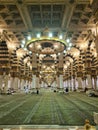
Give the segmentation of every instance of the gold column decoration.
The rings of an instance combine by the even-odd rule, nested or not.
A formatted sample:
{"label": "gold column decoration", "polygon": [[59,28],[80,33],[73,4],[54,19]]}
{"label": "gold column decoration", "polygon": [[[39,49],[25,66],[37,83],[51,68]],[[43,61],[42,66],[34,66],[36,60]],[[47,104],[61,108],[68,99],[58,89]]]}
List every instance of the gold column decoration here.
{"label": "gold column decoration", "polygon": [[79,46],[75,45],[74,46],[77,50],[78,48],[78,50],[80,53],[76,59],[76,65],[77,77],[81,77],[82,79],[83,75],[83,63],[82,56],[83,52]]}
{"label": "gold column decoration", "polygon": [[83,75],[83,63],[81,55],[79,57],[77,68],[77,77],[81,77],[82,79]]}
{"label": "gold column decoration", "polygon": [[77,75],[76,71],[77,67],[76,69],[77,64],[77,60],[75,59],[74,59],[72,68],[72,72],[73,84],[73,91],[77,90],[76,89],[76,73]]}
{"label": "gold column decoration", "polygon": [[85,67],[87,74],[91,74],[91,59],[92,61],[91,57],[90,46],[89,44],[86,52],[86,56],[85,59],[86,57],[85,63]]}
{"label": "gold column decoration", "polygon": [[86,56],[84,51],[82,49],[81,54],[82,58],[83,68],[82,73],[83,71],[83,77],[82,75],[83,80],[86,80],[86,73],[85,64]]}
{"label": "gold column decoration", "polygon": [[17,68],[19,72],[21,72],[20,69],[22,62],[21,64],[21,59],[25,56],[27,55],[28,51],[26,51],[22,48],[19,48],[16,52],[17,58],[17,62],[18,60],[17,65],[18,67]]}
{"label": "gold column decoration", "polygon": [[76,76],[76,71],[75,62],[73,62],[72,69],[72,77],[75,78]]}
{"label": "gold column decoration", "polygon": [[97,75],[98,77],[98,60],[97,58],[96,69]]}
{"label": "gold column decoration", "polygon": [[26,77],[25,77],[27,81],[29,78],[29,67],[26,65],[25,73]]}
{"label": "gold column decoration", "polygon": [[20,77],[18,78],[23,79],[24,79],[25,73],[25,66],[23,60],[23,58],[21,58],[20,61]]}
{"label": "gold column decoration", "polygon": [[23,61],[24,61],[24,79],[27,80],[28,80],[29,74],[29,68],[27,64],[28,62],[29,64],[30,58],[28,55],[26,55]]}
{"label": "gold column decoration", "polygon": [[85,63],[85,59],[86,61],[85,56],[86,58],[84,51],[82,49],[81,53],[83,65],[83,72],[82,70],[83,74],[83,78],[82,76],[83,83],[83,87],[85,91],[86,85],[87,73],[86,74]]}
{"label": "gold column decoration", "polygon": [[17,57],[16,52],[18,50],[14,50],[16,51],[13,51],[12,56],[13,56],[12,60],[13,59],[11,66],[11,72],[10,70],[11,78],[12,78],[14,83],[12,87],[13,87],[17,92],[20,87],[20,75],[21,71],[19,70],[21,70],[20,66],[21,66],[20,62]]}
{"label": "gold column decoration", "polygon": [[19,76],[20,68],[19,62],[17,58],[16,52],[15,50],[12,54],[13,58],[13,61],[11,67],[12,65],[12,68],[10,72],[12,77],[18,77]]}
{"label": "gold column decoration", "polygon": [[73,60],[72,66],[71,70],[72,68],[71,72],[72,70],[72,78],[71,76],[72,82],[73,90],[76,90],[76,76],[78,75],[76,75],[78,63],[79,56],[80,54],[80,50],[75,47],[73,47],[70,49],[71,50],[66,53],[71,56]]}
{"label": "gold column decoration", "polygon": [[30,62],[29,69],[29,81],[32,81],[32,73],[33,75],[32,68],[32,64]]}
{"label": "gold column decoration", "polygon": [[[71,72],[72,67],[72,63],[73,61],[71,57],[67,55],[65,58],[65,63],[63,68],[64,74],[64,78],[62,79],[66,82],[63,82],[66,83],[66,88],[67,87],[71,88],[71,83],[72,71]],[[64,85],[65,85],[65,84],[64,84]]]}
{"label": "gold column decoration", "polygon": [[3,75],[4,73],[8,75],[10,70],[9,58],[9,54],[7,45],[6,41],[1,41],[0,44],[0,75]]}
{"label": "gold column decoration", "polygon": [[6,93],[8,88],[8,84],[9,74],[10,68],[9,55],[8,48],[7,44],[5,40],[1,40],[3,41],[0,41],[0,75],[2,80],[0,84],[1,92],[2,93]]}
{"label": "gold column decoration", "polygon": [[79,49],[77,50],[80,50],[81,60],[84,66],[86,59],[86,53],[88,46],[88,42],[86,41],[82,43],[79,43],[75,44],[75,47]]}
{"label": "gold column decoration", "polygon": [[92,56],[91,69],[91,76],[93,77],[97,76],[97,71],[96,66],[97,68],[97,61],[96,57],[94,57]]}
{"label": "gold column decoration", "polygon": [[9,42],[7,42],[8,49],[9,53],[9,61],[10,67],[13,61],[13,54],[19,47],[19,43]]}
{"label": "gold column decoration", "polygon": [[93,86],[96,91],[97,85],[97,70],[98,72],[97,68],[98,62],[97,57],[97,53],[95,49],[92,49],[92,59],[91,66],[92,64],[91,71],[91,76],[94,81]]}

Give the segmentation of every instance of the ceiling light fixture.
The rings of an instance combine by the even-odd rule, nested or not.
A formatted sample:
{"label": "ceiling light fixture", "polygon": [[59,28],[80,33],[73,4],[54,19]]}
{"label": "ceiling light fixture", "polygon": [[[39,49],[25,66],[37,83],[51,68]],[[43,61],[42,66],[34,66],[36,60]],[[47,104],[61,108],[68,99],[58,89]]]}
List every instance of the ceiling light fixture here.
{"label": "ceiling light fixture", "polygon": [[27,48],[24,48],[24,50],[27,50]]}
{"label": "ceiling light fixture", "polygon": [[64,50],[64,53],[66,53],[66,50]]}
{"label": "ceiling light fixture", "polygon": [[24,48],[24,45],[22,44],[21,43],[21,47]]}
{"label": "ceiling light fixture", "polygon": [[22,40],[22,44],[25,44],[25,40]]}
{"label": "ceiling light fixture", "polygon": [[70,47],[68,47],[67,50],[70,50]]}
{"label": "ceiling light fixture", "polygon": [[63,39],[63,36],[61,35],[59,35],[59,39]]}
{"label": "ceiling light fixture", "polygon": [[49,33],[49,37],[51,38],[53,36],[52,33]]}
{"label": "ceiling light fixture", "polygon": [[37,35],[37,38],[40,38],[41,36],[41,34],[39,32]]}
{"label": "ceiling light fixture", "polygon": [[32,54],[31,50],[30,52],[29,50],[29,54]]}
{"label": "ceiling light fixture", "polygon": [[30,35],[26,38],[29,40],[31,40],[31,36]]}
{"label": "ceiling light fixture", "polygon": [[70,41],[70,39],[65,40],[67,41],[68,44]]}
{"label": "ceiling light fixture", "polygon": [[34,52],[34,53],[43,54],[57,54],[63,52],[64,50],[67,46],[67,42],[66,42],[64,38],[63,40],[63,35],[61,34],[58,35],[60,36],[56,36],[52,35],[55,34],[50,31],[50,33],[48,29],[48,31],[38,32],[36,35],[36,37],[34,37],[30,40],[27,41],[26,46],[28,50]]}
{"label": "ceiling light fixture", "polygon": [[72,43],[69,43],[69,47],[73,46],[72,45]]}
{"label": "ceiling light fixture", "polygon": [[61,53],[58,53],[58,57],[60,54]]}

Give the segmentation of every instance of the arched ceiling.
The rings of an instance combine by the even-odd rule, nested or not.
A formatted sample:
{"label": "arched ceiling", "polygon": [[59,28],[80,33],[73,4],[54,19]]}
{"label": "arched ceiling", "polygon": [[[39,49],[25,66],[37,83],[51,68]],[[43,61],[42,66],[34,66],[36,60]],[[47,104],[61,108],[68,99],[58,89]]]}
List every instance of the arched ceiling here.
{"label": "arched ceiling", "polygon": [[[32,65],[32,69],[36,74],[40,74],[40,76],[45,76],[44,80],[45,80],[50,77],[49,83],[50,82],[52,82],[55,77],[55,74],[59,75],[57,74],[63,73],[63,67],[64,63],[68,63],[69,62],[65,56],[65,52],[63,51],[69,51],[69,53],[73,53],[75,52],[72,52],[77,50],[76,48],[70,51],[67,46],[69,45],[69,41],[67,44],[67,39],[70,39],[70,43],[74,46],[75,45],[78,47],[87,39],[89,34],[89,30],[92,30],[93,33],[97,33],[95,32],[97,16],[95,17],[95,13],[98,8],[96,5],[98,5],[98,2],[95,0],[0,0],[0,38],[5,40],[12,45],[18,46],[17,47],[21,45],[21,48],[27,47],[29,51],[32,51],[32,58],[28,60],[31,61]],[[32,37],[36,39],[37,35],[39,37],[38,33],[40,33],[40,35],[45,36],[45,38],[40,40],[38,38],[37,40],[28,42],[29,39],[30,41],[30,37]],[[46,38],[49,32],[52,32],[53,37],[56,37],[56,40],[51,40]],[[44,75],[46,74],[41,74],[38,72],[47,72],[47,68],[50,71],[47,76]],[[57,37],[64,40],[59,41],[57,40]],[[78,55],[78,51],[76,55],[76,52],[74,56]],[[63,38],[59,37],[61,34]],[[15,46],[11,46],[12,49]],[[48,66],[45,68],[42,66]],[[28,51],[26,55],[28,56]],[[54,75],[53,77],[53,73],[54,71]],[[72,58],[69,59],[72,60]],[[53,66],[53,68],[50,67]],[[56,45],[58,44],[59,46]]]}

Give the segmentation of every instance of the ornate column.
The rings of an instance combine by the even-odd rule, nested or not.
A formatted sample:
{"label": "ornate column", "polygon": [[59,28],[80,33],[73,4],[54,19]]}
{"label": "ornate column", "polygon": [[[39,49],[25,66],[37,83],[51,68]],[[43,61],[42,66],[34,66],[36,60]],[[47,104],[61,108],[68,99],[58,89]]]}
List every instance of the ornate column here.
{"label": "ornate column", "polygon": [[[96,81],[96,88],[98,91],[98,28],[97,30],[98,26],[98,22],[97,21],[96,28],[96,34],[95,45],[97,56],[97,61],[96,70],[97,74]],[[98,18],[98,17],[97,16],[97,18]]]}
{"label": "ornate column", "polygon": [[59,75],[59,81],[60,89],[64,88],[63,87],[63,75]]}
{"label": "ornate column", "polygon": [[85,68],[83,68],[83,87],[84,91],[86,87],[87,87],[86,82],[87,79],[86,72]]}
{"label": "ornate column", "polygon": [[70,91],[73,91],[73,87],[74,89],[73,84],[73,77],[71,78],[71,82],[72,90]]}
{"label": "ornate column", "polygon": [[42,80],[41,82],[41,88],[45,87],[44,86],[44,82]]}
{"label": "ornate column", "polygon": [[59,78],[58,74],[56,77],[57,89],[61,88],[60,87]]}
{"label": "ornate column", "polygon": [[97,62],[98,60],[98,32],[97,27],[98,29],[98,24],[97,22],[96,29],[96,35],[95,42],[95,46],[97,54]]}
{"label": "ornate column", "polygon": [[69,68],[68,66],[69,75],[69,79],[68,77],[69,81],[68,79],[69,83],[69,89],[71,92],[72,88],[72,64],[70,64]]}
{"label": "ornate column", "polygon": [[87,89],[92,88],[92,84],[91,75],[87,74],[87,80],[86,87],[89,88]]}
{"label": "ornate column", "polygon": [[36,75],[33,75],[32,84],[32,88],[36,88]]}
{"label": "ornate column", "polygon": [[0,82],[1,86],[1,89],[2,93],[6,93],[8,89],[8,77],[10,70],[9,54],[7,45],[6,41],[3,41],[3,39],[0,43],[0,75],[2,76],[0,76],[2,80],[1,84]]}
{"label": "ornate column", "polygon": [[92,81],[92,85],[93,89],[95,89],[96,91],[97,85],[97,63],[98,65],[97,57],[94,57],[94,55],[92,56],[92,60],[91,73]]}
{"label": "ornate column", "polygon": [[36,80],[36,88],[39,89],[40,88],[39,81],[39,77],[37,75]]}
{"label": "ornate column", "polygon": [[39,88],[41,88],[41,79],[39,77]]}
{"label": "ornate column", "polygon": [[82,89],[82,78],[81,77],[77,77],[78,87],[78,89]]}
{"label": "ornate column", "polygon": [[21,90],[24,90],[25,82],[25,80],[23,79],[21,79],[21,83],[20,87],[21,85]]}
{"label": "ornate column", "polygon": [[55,80],[52,84],[52,87],[55,88],[56,88],[56,82]]}
{"label": "ornate column", "polygon": [[[97,55],[97,62],[96,69],[97,73],[96,82],[96,88],[98,91],[98,31],[97,29],[96,41],[95,39],[95,44]],[[98,22],[96,26],[98,29]]]}
{"label": "ornate column", "polygon": [[13,86],[14,84],[14,78],[12,77],[10,77],[10,88],[11,88],[15,87]]}
{"label": "ornate column", "polygon": [[[8,89],[12,88],[11,83],[11,76],[9,71],[8,80],[8,86],[7,84],[8,88]],[[11,67],[11,64],[10,65]]]}
{"label": "ornate column", "polygon": [[78,85],[78,89],[82,89],[83,88],[82,84],[83,86],[83,79],[82,81],[83,77],[83,64],[81,55],[80,54],[77,66],[77,79]]}
{"label": "ornate column", "polygon": [[18,89],[18,82],[19,78],[17,77],[15,77],[14,80],[13,88],[17,91]]}
{"label": "ornate column", "polygon": [[3,75],[0,75],[0,92],[2,88],[2,83]]}
{"label": "ornate column", "polygon": [[76,89],[76,65],[77,63],[75,58],[74,60],[72,70],[72,83],[73,81],[72,85],[73,83],[72,90],[75,91]]}
{"label": "ornate column", "polygon": [[65,89],[66,87],[66,80],[63,81],[64,87]]}
{"label": "ornate column", "polygon": [[68,67],[69,61],[65,63],[68,65],[66,65],[65,74],[64,73],[66,82],[66,87],[68,87],[69,89],[70,85],[70,68]]}
{"label": "ornate column", "polygon": [[22,79],[18,78],[18,89],[20,92],[21,88],[21,80]]}
{"label": "ornate column", "polygon": [[87,75],[87,81],[88,83],[86,87],[88,88],[92,88],[92,84],[91,75],[91,54],[90,49],[91,43],[92,42],[88,41],[89,42],[88,47],[86,52],[86,56],[85,59],[86,57],[85,62],[85,68]]}
{"label": "ornate column", "polygon": [[18,59],[16,54],[16,50],[12,52],[14,53],[11,54],[12,58],[10,59],[12,59],[11,64],[11,68],[10,72],[11,78],[10,76],[11,84],[11,88],[15,89],[15,91],[19,89],[20,85],[19,86],[20,79],[19,78],[21,77],[20,74],[21,76],[20,69],[21,71],[20,67],[20,63],[19,59]]}
{"label": "ornate column", "polygon": [[9,75],[5,75],[4,81],[5,83],[5,90],[4,88],[5,94],[7,92],[8,88]]}
{"label": "ornate column", "polygon": [[96,82],[96,88],[98,91],[98,62],[96,68],[97,73]]}

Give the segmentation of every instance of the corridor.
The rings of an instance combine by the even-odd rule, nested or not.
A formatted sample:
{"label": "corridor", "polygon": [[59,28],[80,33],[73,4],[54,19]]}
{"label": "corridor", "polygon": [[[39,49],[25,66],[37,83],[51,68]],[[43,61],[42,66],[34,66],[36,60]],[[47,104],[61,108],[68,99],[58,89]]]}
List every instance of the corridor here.
{"label": "corridor", "polygon": [[5,125],[9,124],[12,125],[26,124],[37,125],[68,125],[72,126],[79,125],[84,125],[85,119],[89,119],[91,124],[94,125],[95,125],[94,121],[93,112],[98,112],[98,98],[94,97],[88,97],[86,94],[82,93],[75,92],[71,92],[68,94],[55,93],[52,91],[48,91],[44,90],[46,91],[40,91],[40,93],[39,95],[35,94],[21,94],[0,96],[0,124]]}

